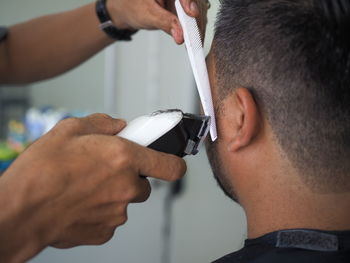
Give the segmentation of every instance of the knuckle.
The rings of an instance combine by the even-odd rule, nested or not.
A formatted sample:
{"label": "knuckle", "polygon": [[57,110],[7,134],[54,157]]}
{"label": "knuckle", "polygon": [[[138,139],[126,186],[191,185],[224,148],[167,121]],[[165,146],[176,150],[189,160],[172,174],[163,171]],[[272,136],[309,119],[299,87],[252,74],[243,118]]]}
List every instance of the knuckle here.
{"label": "knuckle", "polygon": [[147,201],[149,198],[151,194],[151,191],[147,192],[146,191],[140,199],[139,202],[142,202],[140,203]]}
{"label": "knuckle", "polygon": [[[128,184],[127,185],[123,187],[123,189],[118,190],[120,191],[116,191],[110,200],[111,201],[116,203],[119,205],[126,205],[130,203],[135,197],[136,196],[136,192],[133,186]],[[121,214],[120,212],[118,213]],[[117,210],[119,211],[121,210]]]}
{"label": "knuckle", "polygon": [[120,226],[126,224],[127,220],[128,222],[128,218],[127,214],[125,214],[121,216],[120,215],[117,226]]}
{"label": "knuckle", "polygon": [[151,186],[148,180],[146,178],[147,182],[145,188],[143,197],[141,201],[141,202],[145,202],[150,197],[152,190]]}
{"label": "knuckle", "polygon": [[111,125],[112,121],[112,117],[109,116],[109,115],[102,113],[97,113],[93,114],[88,116],[89,117],[84,118],[87,122],[87,124],[95,130],[99,130],[98,131],[107,126]]}
{"label": "knuckle", "polygon": [[151,190],[151,186],[147,179],[145,179],[146,181],[140,185],[139,183],[130,189],[130,191],[127,195],[125,200],[124,201],[128,203],[141,203],[146,201],[150,197],[152,189]]}
{"label": "knuckle", "polygon": [[103,224],[106,229],[114,229],[114,230],[119,226],[123,225],[127,222],[128,218],[127,214],[126,205],[123,203],[118,203],[110,212],[108,217],[105,220]]}
{"label": "knuckle", "polygon": [[[125,183],[124,181],[124,186],[117,191],[114,191],[114,193],[111,193],[110,197],[112,197],[107,201],[109,202],[113,202],[117,204],[119,205],[117,206],[126,206],[130,203],[131,203],[133,199],[137,196],[138,192],[137,188],[133,185],[129,183]],[[119,209],[119,214],[123,213],[121,212],[120,211],[122,210]]]}
{"label": "knuckle", "polygon": [[127,222],[128,218],[127,211],[127,204],[118,204],[116,208],[114,209],[113,222],[113,227],[117,227],[118,226],[123,225]]}
{"label": "knuckle", "polygon": [[116,148],[112,150],[112,153],[113,167],[117,169],[126,168],[130,167],[131,165],[131,160],[132,156],[131,156],[129,147],[123,141],[119,140],[118,142],[119,142],[117,146],[114,147]]}
{"label": "knuckle", "polygon": [[122,200],[128,203],[134,199],[137,195],[138,192],[136,188],[137,187],[131,186],[126,189],[125,190],[123,194]]}
{"label": "knuckle", "polygon": [[73,131],[78,130],[81,126],[81,120],[78,118],[66,118],[68,119],[61,120],[56,126],[57,129],[62,129],[68,131]]}
{"label": "knuckle", "polygon": [[108,119],[112,119],[111,116],[108,115],[104,113],[97,113],[90,115],[90,117],[96,119],[94,118]]}
{"label": "knuckle", "polygon": [[113,156],[112,165],[115,170],[127,169],[131,166],[131,162],[129,156],[127,154],[123,153],[124,154],[118,154]]}
{"label": "knuckle", "polygon": [[114,231],[109,230],[104,232],[101,236],[97,238],[95,244],[98,245],[102,245],[106,243],[110,240],[111,240],[114,234]]}
{"label": "knuckle", "polygon": [[[116,145],[111,145],[113,148],[113,154],[120,155],[124,155],[128,153],[128,148],[125,141],[121,139],[118,139]],[[118,136],[117,138],[119,138]]]}
{"label": "knuckle", "polygon": [[106,114],[102,113],[97,113],[90,115],[85,119],[88,120],[90,124],[95,125],[99,125],[97,124],[101,122],[102,121],[107,121],[107,122],[113,119],[112,117]]}

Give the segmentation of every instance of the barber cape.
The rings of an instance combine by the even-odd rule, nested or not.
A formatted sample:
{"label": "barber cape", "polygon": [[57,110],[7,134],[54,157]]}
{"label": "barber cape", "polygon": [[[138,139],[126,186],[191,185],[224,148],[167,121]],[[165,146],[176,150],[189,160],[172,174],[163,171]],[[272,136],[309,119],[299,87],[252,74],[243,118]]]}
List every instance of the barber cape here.
{"label": "barber cape", "polygon": [[244,248],[238,251],[228,255],[212,263],[288,263],[341,263],[350,263],[350,231],[325,231],[305,229],[293,229],[291,230],[284,230],[271,233],[255,239],[246,239]]}

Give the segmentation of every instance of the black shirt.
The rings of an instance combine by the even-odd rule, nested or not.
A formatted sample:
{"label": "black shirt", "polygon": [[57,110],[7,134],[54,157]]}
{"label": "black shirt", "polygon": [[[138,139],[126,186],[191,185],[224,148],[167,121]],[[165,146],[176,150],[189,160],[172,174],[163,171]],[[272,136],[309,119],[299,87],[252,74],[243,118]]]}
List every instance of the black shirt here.
{"label": "black shirt", "polygon": [[228,255],[214,262],[215,263],[276,263],[310,263],[314,262],[321,263],[336,263],[340,262],[345,263],[350,263],[350,231],[325,231],[301,229],[285,230],[271,233],[259,238],[246,240],[244,248],[238,251]]}

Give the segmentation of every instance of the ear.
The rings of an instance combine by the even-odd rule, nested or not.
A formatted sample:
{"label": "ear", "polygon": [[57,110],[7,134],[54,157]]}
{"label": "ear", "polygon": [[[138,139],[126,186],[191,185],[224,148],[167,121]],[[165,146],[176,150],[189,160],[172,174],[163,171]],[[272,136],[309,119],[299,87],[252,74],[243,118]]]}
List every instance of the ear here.
{"label": "ear", "polygon": [[259,127],[260,117],[258,113],[258,108],[256,103],[251,93],[248,89],[244,88],[237,88],[233,94],[233,97],[235,101],[235,105],[237,114],[235,120],[237,123],[234,125],[237,127],[235,136],[232,138],[229,144],[229,151],[237,151],[249,145],[252,141],[258,132]]}

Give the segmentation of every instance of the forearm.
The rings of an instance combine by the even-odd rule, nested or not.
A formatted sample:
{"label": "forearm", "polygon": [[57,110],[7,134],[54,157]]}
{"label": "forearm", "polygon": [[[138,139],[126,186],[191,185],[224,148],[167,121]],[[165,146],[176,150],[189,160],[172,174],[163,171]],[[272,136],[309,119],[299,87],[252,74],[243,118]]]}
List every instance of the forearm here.
{"label": "forearm", "polygon": [[96,16],[93,3],[74,10],[62,13],[41,17],[28,22],[19,24],[11,27],[7,40],[0,44],[0,57],[5,59],[0,60],[0,83],[6,83],[17,84],[37,81],[45,79],[61,74],[78,65],[105,47],[113,42],[105,33],[99,30],[98,26],[99,22]]}

